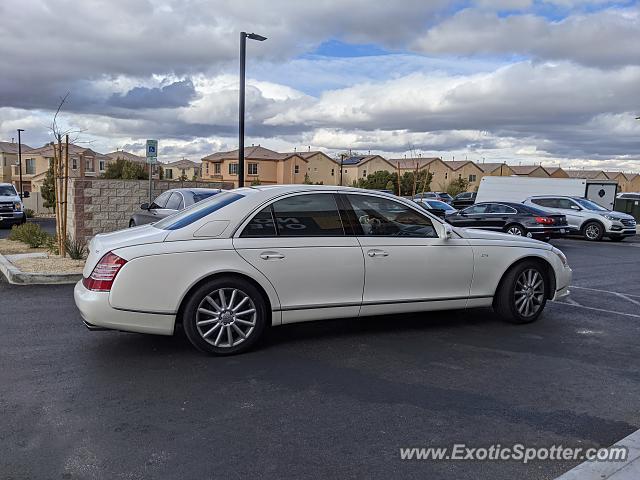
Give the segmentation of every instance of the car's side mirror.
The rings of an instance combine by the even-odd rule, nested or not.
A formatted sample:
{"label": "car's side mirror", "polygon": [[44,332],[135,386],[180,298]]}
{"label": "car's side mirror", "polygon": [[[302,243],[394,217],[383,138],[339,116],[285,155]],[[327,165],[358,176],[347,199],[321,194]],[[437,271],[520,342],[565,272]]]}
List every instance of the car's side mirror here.
{"label": "car's side mirror", "polygon": [[149,204],[145,202],[140,205],[140,208],[143,210],[149,210]]}
{"label": "car's side mirror", "polygon": [[448,224],[444,224],[444,239],[447,240],[453,238],[453,230],[452,226]]}
{"label": "car's side mirror", "polygon": [[26,191],[24,192],[23,193],[23,198],[29,198],[30,196],[30,192]]}
{"label": "car's side mirror", "polygon": [[582,210],[582,208],[578,206],[574,205],[573,204],[570,208],[573,210],[580,211]]}

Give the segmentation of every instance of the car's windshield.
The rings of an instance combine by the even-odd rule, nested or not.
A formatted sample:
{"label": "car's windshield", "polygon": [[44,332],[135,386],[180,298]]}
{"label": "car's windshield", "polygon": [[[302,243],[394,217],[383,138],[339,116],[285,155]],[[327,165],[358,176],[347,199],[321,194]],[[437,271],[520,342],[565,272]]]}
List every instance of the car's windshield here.
{"label": "car's windshield", "polygon": [[581,198],[574,198],[574,200],[578,203],[584,208],[588,210],[604,211],[608,211],[607,209],[589,200]]}
{"label": "car's windshield", "polygon": [[13,196],[17,195],[17,193],[14,187],[10,185],[0,185],[0,196]]}
{"label": "car's windshield", "polygon": [[244,197],[244,196],[234,192],[224,192],[211,197],[200,203],[196,203],[181,211],[167,217],[153,224],[154,227],[165,230],[175,230],[186,226]]}

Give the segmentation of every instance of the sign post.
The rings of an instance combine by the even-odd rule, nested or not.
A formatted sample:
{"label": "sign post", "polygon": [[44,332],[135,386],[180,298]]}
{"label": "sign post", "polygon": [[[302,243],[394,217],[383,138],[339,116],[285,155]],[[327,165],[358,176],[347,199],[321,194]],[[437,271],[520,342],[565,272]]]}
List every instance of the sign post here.
{"label": "sign post", "polygon": [[152,177],[153,167],[157,162],[157,158],[158,140],[146,140],[146,160],[149,167],[149,207],[152,203]]}

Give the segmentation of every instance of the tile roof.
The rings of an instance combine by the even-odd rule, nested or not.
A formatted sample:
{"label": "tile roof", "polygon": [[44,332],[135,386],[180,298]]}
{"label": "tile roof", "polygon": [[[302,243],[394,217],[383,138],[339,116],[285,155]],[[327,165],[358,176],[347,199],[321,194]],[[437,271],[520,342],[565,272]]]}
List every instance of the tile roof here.
{"label": "tile roof", "polygon": [[182,159],[177,161],[162,164],[163,167],[190,168],[200,168],[202,164],[186,159]]}
{"label": "tile roof", "polygon": [[[284,160],[292,156],[297,155],[303,158],[299,153],[281,153],[259,146],[245,147],[244,154],[245,159],[256,160],[271,160],[275,161]],[[204,161],[220,161],[228,159],[236,159],[238,156],[238,149],[225,152],[219,152],[206,156],[201,159]]]}
{"label": "tile roof", "polygon": [[490,162],[488,163],[477,163],[477,166],[484,172],[492,172],[500,168],[501,167],[507,167],[511,168],[505,163]]}
{"label": "tile roof", "polygon": [[539,165],[520,165],[516,166],[509,166],[516,175],[528,175],[532,173],[536,170],[541,169],[546,172],[548,173],[546,169],[543,167]]}
{"label": "tile roof", "polygon": [[340,163],[340,161],[333,158],[323,152],[317,150],[315,151],[306,151],[296,152],[298,151],[290,152],[286,152],[285,154],[289,156],[297,155],[301,157],[306,160],[318,154],[322,155],[331,160],[337,163]]}
{"label": "tile roof", "polygon": [[129,160],[127,161],[142,163],[146,163],[146,158],[123,150],[117,150],[119,151],[110,152],[105,155],[115,160],[120,159]]}
{"label": "tile roof", "polygon": [[605,173],[600,170],[564,170],[571,178],[582,178],[591,179],[595,178],[599,175]]}
{"label": "tile roof", "polygon": [[415,170],[417,164],[419,169],[421,169],[427,166],[436,161],[441,161],[441,159],[437,157],[415,157],[413,158],[391,159],[387,160],[395,167],[399,165],[400,169],[411,169]]}
{"label": "tile roof", "polygon": [[[18,153],[18,144],[14,142],[0,142],[0,153]],[[31,151],[32,149],[31,147],[23,143],[21,145],[21,149],[23,153]]]}
{"label": "tile roof", "polygon": [[474,163],[475,162],[464,160],[466,161],[444,161],[445,164],[455,171],[463,167],[468,164],[472,164],[472,165],[476,166],[482,170],[479,166]]}

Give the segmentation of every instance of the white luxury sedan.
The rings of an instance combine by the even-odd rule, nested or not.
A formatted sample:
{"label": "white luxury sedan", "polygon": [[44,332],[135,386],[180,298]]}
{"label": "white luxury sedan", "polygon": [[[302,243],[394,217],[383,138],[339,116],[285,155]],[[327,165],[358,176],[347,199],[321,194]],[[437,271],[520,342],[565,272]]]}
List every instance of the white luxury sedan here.
{"label": "white luxury sedan", "polygon": [[180,322],[190,342],[204,352],[223,355],[243,352],[255,345],[268,326],[322,319],[492,306],[500,317],[515,324],[534,321],[541,315],[547,300],[567,296],[572,272],[563,253],[549,244],[522,237],[477,230],[456,229],[410,201],[386,193],[342,187],[296,185],[277,185],[236,189],[218,194],[153,224],[96,236],[91,242],[83,277],[74,290],[76,303],[88,329],[111,329],[171,336]]}

